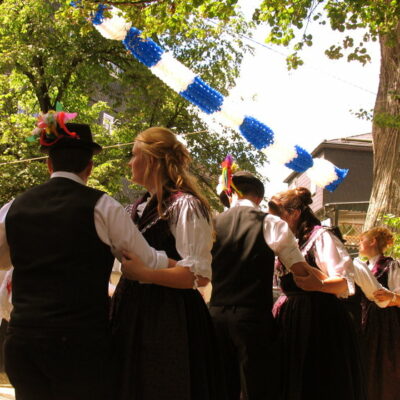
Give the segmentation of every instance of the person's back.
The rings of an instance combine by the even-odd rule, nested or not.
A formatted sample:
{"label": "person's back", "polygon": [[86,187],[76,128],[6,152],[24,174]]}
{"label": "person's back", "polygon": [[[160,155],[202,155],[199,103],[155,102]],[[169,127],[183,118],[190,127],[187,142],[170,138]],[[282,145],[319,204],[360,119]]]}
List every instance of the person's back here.
{"label": "person's back", "polygon": [[213,247],[213,261],[212,265],[213,273],[213,288],[210,302],[210,306],[240,306],[262,308],[269,310],[272,308],[272,282],[274,262],[274,252],[266,245],[263,233],[263,222],[266,214],[249,206],[233,207],[215,217],[216,240]]}
{"label": "person's back", "polygon": [[39,117],[36,134],[40,137],[41,150],[49,154],[48,167],[51,176],[48,182],[29,190],[8,203],[0,209],[0,269],[14,268],[12,287],[13,308],[4,347],[6,372],[15,390],[17,400],[85,400],[90,397],[100,400],[108,399],[110,336],[108,286],[114,255],[121,258],[122,251],[134,251],[153,268],[166,268],[168,264],[167,256],[151,248],[129,218],[120,204],[105,193],[85,186],[93,168],[92,155],[101,152],[101,147],[93,141],[90,127],[85,124],[64,123],[77,115],[61,112],[50,112]]}
{"label": "person's back", "polygon": [[222,352],[225,373],[229,391],[229,399],[234,400],[241,398],[252,400],[274,398],[277,392],[277,379],[279,368],[276,364],[274,345],[275,341],[275,326],[272,314],[272,283],[275,254],[266,242],[264,234],[264,225],[267,215],[257,207],[264,195],[263,183],[247,171],[240,171],[233,175],[232,182],[235,191],[227,204],[222,196],[220,200],[231,208],[215,217],[216,240],[213,247],[212,276],[212,290],[210,302],[210,311],[216,331],[219,346]]}
{"label": "person's back", "polygon": [[36,328],[41,331],[48,328],[55,329],[84,329],[89,330],[106,329],[108,322],[108,307],[107,284],[114,258],[108,246],[100,240],[95,229],[94,216],[94,208],[103,192],[88,187],[69,179],[58,177],[51,180],[26,192],[15,199],[8,212],[6,220],[6,231],[10,246],[11,259],[15,268],[13,278],[13,302],[14,306],[10,326]]}

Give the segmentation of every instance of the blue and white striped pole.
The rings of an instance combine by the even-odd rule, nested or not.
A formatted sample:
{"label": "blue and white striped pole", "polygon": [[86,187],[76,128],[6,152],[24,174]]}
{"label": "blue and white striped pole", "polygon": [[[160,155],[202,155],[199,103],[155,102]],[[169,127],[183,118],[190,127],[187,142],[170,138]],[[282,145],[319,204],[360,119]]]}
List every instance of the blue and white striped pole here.
{"label": "blue and white striped pole", "polygon": [[256,148],[263,151],[273,160],[278,161],[294,171],[301,173],[306,171],[311,181],[318,185],[330,191],[334,191],[348,173],[348,169],[340,169],[325,159],[313,159],[309,153],[298,145],[291,146],[276,138],[271,128],[251,116],[243,115],[225,99],[223,95],[208,85],[197,75],[173,57],[171,53],[164,51],[157,43],[150,39],[141,37],[141,31],[134,27],[123,18],[122,12],[114,7],[109,8],[112,18],[104,18],[105,5],[100,5],[92,21],[97,30],[106,38],[116,40],[122,40],[124,45],[136,59],[145,65],[160,79],[176,92],[206,113],[210,115],[223,125],[237,130]]}

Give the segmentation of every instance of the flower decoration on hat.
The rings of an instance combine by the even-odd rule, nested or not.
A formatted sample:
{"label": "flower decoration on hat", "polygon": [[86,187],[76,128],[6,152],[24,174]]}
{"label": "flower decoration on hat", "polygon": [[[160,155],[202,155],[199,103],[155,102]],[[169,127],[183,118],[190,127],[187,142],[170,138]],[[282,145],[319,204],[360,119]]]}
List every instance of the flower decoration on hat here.
{"label": "flower decoration on hat", "polygon": [[28,138],[29,141],[33,141],[39,138],[40,144],[43,146],[51,146],[57,142],[64,137],[68,137],[72,138],[79,139],[79,135],[75,132],[70,132],[66,126],[66,122],[76,117],[78,113],[67,113],[63,111],[57,111],[51,110],[45,114],[41,114],[38,118],[37,122],[37,126],[33,132],[32,136]]}
{"label": "flower decoration on hat", "polygon": [[233,158],[229,153],[221,164],[222,168],[222,172],[219,178],[219,183],[216,190],[219,196],[223,191],[230,197],[232,194],[232,188],[239,194],[241,195],[241,193],[235,186],[232,179],[234,173],[239,169],[238,165],[234,162]]}

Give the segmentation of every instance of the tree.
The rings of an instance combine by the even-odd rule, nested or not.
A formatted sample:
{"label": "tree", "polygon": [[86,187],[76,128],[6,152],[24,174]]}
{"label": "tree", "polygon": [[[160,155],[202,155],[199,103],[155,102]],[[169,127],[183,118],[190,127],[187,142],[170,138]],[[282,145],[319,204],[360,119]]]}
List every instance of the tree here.
{"label": "tree", "polygon": [[[340,45],[333,45],[324,52],[332,59],[342,58],[346,52],[348,61],[358,61],[364,64],[371,59],[365,46],[370,41],[379,41],[381,52],[381,66],[379,87],[373,114],[374,178],[372,192],[365,226],[370,229],[382,213],[400,214],[400,107],[400,3],[395,0],[263,0],[253,17],[257,23],[268,23],[271,28],[267,41],[286,46],[293,45],[293,52],[287,59],[289,68],[296,68],[302,64],[300,53],[304,46],[312,46],[314,38],[308,31],[309,24],[314,21],[322,25],[330,26],[332,30],[346,34]],[[355,39],[356,29],[364,32],[361,41]],[[293,44],[296,39],[297,30],[301,31],[300,40]]]}
{"label": "tree", "polygon": [[[78,122],[90,123],[94,128],[95,140],[105,146],[132,142],[137,133],[151,125],[164,125],[180,132],[206,131],[206,126],[185,100],[168,88],[128,54],[121,42],[104,39],[85,18],[97,4],[82,1],[79,8],[70,7],[69,2],[37,0],[3,0],[0,4],[0,72],[0,164],[40,156],[37,145],[26,141],[34,124],[37,113],[62,106],[66,111],[79,111]],[[225,95],[237,76],[242,56],[242,43],[225,39],[217,25],[207,24],[195,3],[182,1],[176,4],[175,16],[160,28],[155,22],[165,12],[172,12],[167,2],[159,2],[157,12],[152,11],[151,2],[142,3],[140,7],[129,7],[129,16],[143,29],[164,47],[172,50],[179,59],[198,73]],[[194,171],[213,204],[217,204],[214,190],[219,172],[219,164],[229,151],[239,159],[243,168],[253,170],[264,161],[265,157],[252,149],[239,135],[229,133],[233,139],[220,138],[214,133],[186,135],[194,160]],[[96,164],[90,184],[113,195],[121,192],[121,174],[129,175],[126,164],[130,146],[108,148],[96,158]],[[43,159],[26,163],[0,165],[1,173],[0,204],[29,187],[44,181],[48,177]],[[111,132],[96,124],[102,111],[106,111],[117,118]],[[231,23],[240,31],[246,26],[237,19]],[[225,6],[225,12],[232,18],[231,8]]]}

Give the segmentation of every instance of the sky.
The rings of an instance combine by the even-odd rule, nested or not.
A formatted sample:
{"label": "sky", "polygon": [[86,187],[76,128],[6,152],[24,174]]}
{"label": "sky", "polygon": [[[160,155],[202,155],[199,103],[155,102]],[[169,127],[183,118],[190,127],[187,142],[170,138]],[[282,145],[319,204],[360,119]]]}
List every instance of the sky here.
{"label": "sky", "polygon": [[[268,27],[264,26],[257,30],[252,38],[261,45],[252,43],[255,50],[254,55],[246,55],[242,64],[240,76],[229,97],[237,100],[244,99],[243,106],[247,115],[255,117],[270,127],[277,136],[284,137],[288,142],[299,145],[310,152],[323,140],[351,136],[371,132],[371,122],[358,119],[349,110],[357,111],[361,109],[369,110],[373,108],[378,87],[380,60],[378,43],[367,46],[373,61],[365,66],[357,62],[348,62],[344,59],[336,61],[328,59],[323,51],[331,45],[339,43],[339,36],[328,27],[323,27],[313,24],[308,31],[314,35],[314,45],[301,54],[305,64],[297,70],[287,71],[285,57],[290,52],[287,48],[266,44],[264,40],[268,33]],[[268,164],[259,171],[271,181],[266,188],[266,195],[269,196],[286,188],[282,181],[293,171],[281,165]],[[259,0],[246,0],[245,10],[249,16]],[[347,165],[340,165],[341,169]]]}

